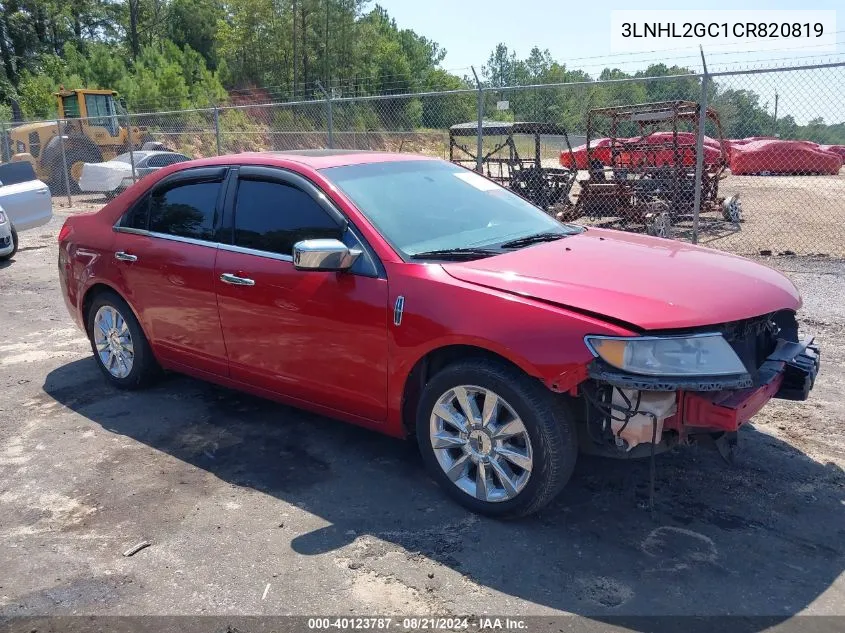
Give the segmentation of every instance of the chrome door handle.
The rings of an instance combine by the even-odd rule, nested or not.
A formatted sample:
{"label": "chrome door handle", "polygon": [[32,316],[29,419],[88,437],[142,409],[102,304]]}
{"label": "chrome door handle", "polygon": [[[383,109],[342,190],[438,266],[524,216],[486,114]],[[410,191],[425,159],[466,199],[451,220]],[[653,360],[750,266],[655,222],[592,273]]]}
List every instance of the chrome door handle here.
{"label": "chrome door handle", "polygon": [[49,189],[41,189],[36,191],[36,193],[39,195],[46,195],[49,193]]}
{"label": "chrome door handle", "polygon": [[121,251],[119,251],[114,254],[115,259],[121,261],[130,262],[134,262],[138,260],[138,256]]}
{"label": "chrome door handle", "polygon": [[251,279],[237,276],[233,274],[229,273],[224,273],[220,275],[220,280],[225,283],[233,285],[246,286],[255,286],[255,281]]}

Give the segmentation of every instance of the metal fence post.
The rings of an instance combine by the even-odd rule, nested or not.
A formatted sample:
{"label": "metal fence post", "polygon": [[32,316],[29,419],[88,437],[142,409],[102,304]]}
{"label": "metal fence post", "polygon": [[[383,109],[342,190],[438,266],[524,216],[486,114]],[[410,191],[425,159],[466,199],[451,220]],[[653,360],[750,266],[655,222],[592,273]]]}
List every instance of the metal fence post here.
{"label": "metal fence post", "polygon": [[483,113],[484,115],[483,89],[475,69],[471,65],[471,69],[474,76],[477,88],[477,146],[476,169],[477,173],[483,173]]}
{"label": "metal fence post", "polygon": [[129,113],[127,111],[126,118],[127,142],[131,168],[133,183],[137,182],[133,143],[131,125],[131,118]]}
{"label": "metal fence post", "polygon": [[64,183],[67,197],[68,207],[72,206],[71,192],[69,170],[67,162],[64,139],[65,139],[65,135],[62,129],[61,121],[57,119],[56,121],[57,129],[57,135],[59,139],[60,150],[62,161]]}
{"label": "metal fence post", "polygon": [[321,91],[325,98],[327,119],[327,132],[328,148],[334,148],[333,137],[333,119],[331,95],[327,92],[319,80],[315,82],[319,90]]}
{"label": "metal fence post", "polygon": [[221,156],[221,135],[219,119],[219,109],[215,104],[213,111],[214,122],[216,141],[216,150],[217,156]]}
{"label": "metal fence post", "polygon": [[696,146],[696,162],[693,219],[692,243],[696,244],[698,240],[703,183],[704,155],[704,143],[705,127],[707,119],[707,94],[709,78],[702,49],[701,54],[703,66],[703,74],[701,80],[701,90]]}

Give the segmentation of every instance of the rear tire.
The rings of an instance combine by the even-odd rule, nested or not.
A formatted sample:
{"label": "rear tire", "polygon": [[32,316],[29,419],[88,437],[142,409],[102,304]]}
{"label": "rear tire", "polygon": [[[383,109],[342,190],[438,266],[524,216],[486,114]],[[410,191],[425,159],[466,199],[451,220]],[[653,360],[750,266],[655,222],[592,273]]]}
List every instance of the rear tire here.
{"label": "rear tire", "polygon": [[11,228],[12,247],[12,251],[5,255],[0,256],[0,261],[6,261],[10,259],[15,255],[18,250],[19,242],[17,231],[15,229],[13,225]]}
{"label": "rear tire", "polygon": [[114,292],[107,291],[99,294],[92,301],[86,316],[86,329],[95,359],[102,372],[111,384],[121,389],[132,390],[144,387],[160,375],[160,369],[147,340],[133,312],[126,302]]}
{"label": "rear tire", "polygon": [[[487,359],[468,359],[448,366],[431,378],[423,390],[417,412],[416,428],[418,444],[429,473],[454,500],[474,512],[495,517],[516,517],[531,514],[544,506],[556,496],[570,478],[577,458],[577,436],[574,424],[566,406],[537,380],[506,364]],[[464,415],[464,406],[470,406],[470,415]]]}

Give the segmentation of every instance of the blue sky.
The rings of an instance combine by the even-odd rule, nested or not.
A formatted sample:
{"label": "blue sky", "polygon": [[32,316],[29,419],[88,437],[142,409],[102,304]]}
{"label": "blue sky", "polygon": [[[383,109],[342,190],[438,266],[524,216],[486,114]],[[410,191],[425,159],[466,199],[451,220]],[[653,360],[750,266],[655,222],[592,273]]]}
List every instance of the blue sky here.
{"label": "blue sky", "polygon": [[[526,56],[533,45],[550,50],[555,60],[568,61],[568,66],[600,71],[601,67],[612,62],[626,69],[647,66],[649,61],[666,60],[666,54],[629,56],[622,55],[601,59],[592,59],[610,54],[610,12],[615,9],[684,9],[680,2],[642,2],[637,6],[616,0],[591,1],[574,3],[563,0],[378,0],[402,28],[409,28],[438,42],[448,53],[443,65],[447,69],[460,69],[475,65],[477,69],[487,60],[490,52],[497,43],[504,42],[521,57]],[[785,9],[842,9],[842,1],[826,0],[809,3],[780,0],[761,2],[712,0],[705,6],[695,8],[760,10],[762,20],[766,10]],[[810,48],[798,51],[737,55],[716,54],[707,64],[722,67],[734,61],[750,62],[767,57],[786,58],[805,57],[817,52]],[[697,63],[697,48],[676,52],[672,57],[680,63]],[[839,42],[845,42],[845,11],[839,11],[837,29]],[[838,60],[845,54],[845,44],[838,44]]]}
{"label": "blue sky", "polygon": [[[610,44],[611,10],[676,10],[685,6],[677,1],[642,2],[637,6],[617,0],[590,0],[576,4],[565,0],[377,0],[403,28],[409,28],[439,43],[448,52],[442,66],[460,75],[470,75],[469,66],[474,65],[479,72],[495,45],[502,41],[521,58],[526,57],[533,46],[549,50],[555,60],[595,76],[608,66],[634,72],[657,62],[684,65],[701,70],[698,46],[657,53],[612,54]],[[753,89],[767,103],[773,103],[775,93],[779,94],[779,115],[791,114],[800,124],[820,115],[828,123],[845,121],[845,67],[823,70],[725,77],[720,80],[728,87]],[[845,11],[841,0],[825,0],[809,3],[781,0],[762,2],[711,0],[704,8],[712,10],[742,9],[759,11],[760,20],[765,20],[767,11],[790,9],[838,10],[836,30],[837,53],[820,53],[818,48],[802,42],[799,49],[755,52],[753,43],[743,53],[729,53],[717,46],[704,46],[709,71],[845,61]]]}

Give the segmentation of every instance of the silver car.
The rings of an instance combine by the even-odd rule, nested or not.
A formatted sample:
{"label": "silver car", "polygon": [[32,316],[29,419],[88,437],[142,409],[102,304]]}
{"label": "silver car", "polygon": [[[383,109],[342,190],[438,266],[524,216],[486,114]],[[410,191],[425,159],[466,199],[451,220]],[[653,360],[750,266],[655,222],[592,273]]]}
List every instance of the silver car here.
{"label": "silver car", "polygon": [[52,197],[46,184],[38,180],[31,164],[27,162],[0,163],[0,261],[6,260],[12,257],[18,249],[18,232],[37,227],[49,222],[52,217]]}
{"label": "silver car", "polygon": [[98,163],[84,163],[79,183],[80,190],[84,192],[93,192],[110,193],[115,192],[132,184],[132,159],[134,159],[136,179],[139,179],[148,174],[169,165],[190,160],[190,158],[180,153],[165,151],[134,151],[131,159],[129,152],[122,154],[109,161]]}

